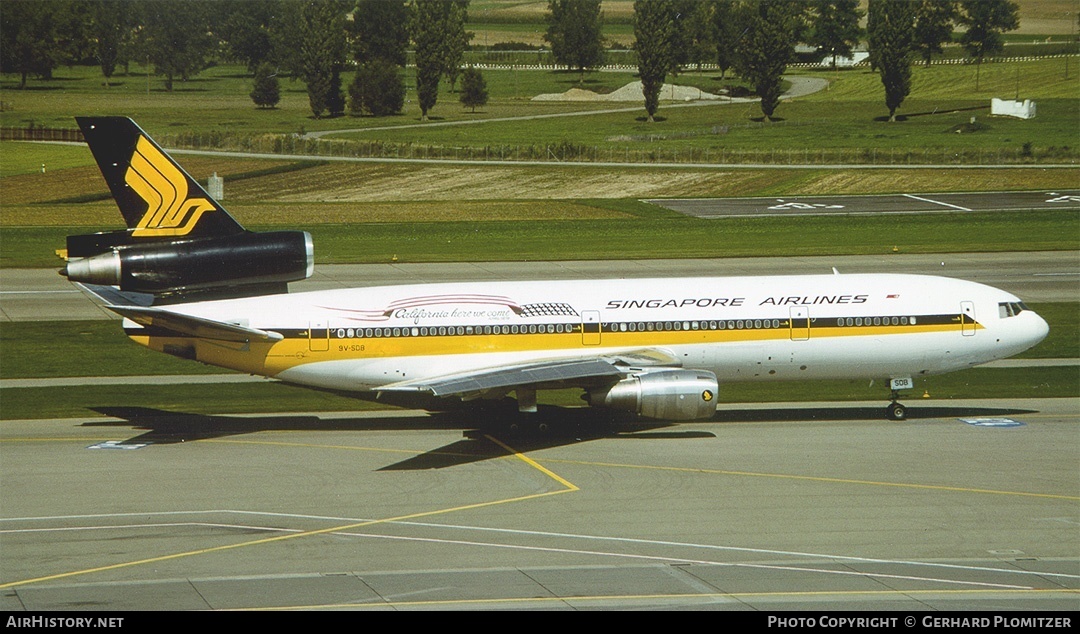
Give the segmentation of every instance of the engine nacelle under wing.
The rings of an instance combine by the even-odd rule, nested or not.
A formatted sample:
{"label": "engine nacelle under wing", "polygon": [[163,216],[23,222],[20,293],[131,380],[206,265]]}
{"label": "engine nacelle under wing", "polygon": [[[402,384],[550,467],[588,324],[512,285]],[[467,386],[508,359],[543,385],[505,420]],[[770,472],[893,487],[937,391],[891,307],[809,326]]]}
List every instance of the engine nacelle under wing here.
{"label": "engine nacelle under wing", "polygon": [[715,375],[709,371],[673,369],[648,372],[629,377],[604,390],[588,391],[588,402],[593,406],[624,410],[649,418],[665,420],[697,420],[711,417],[715,414],[718,391],[718,381]]}

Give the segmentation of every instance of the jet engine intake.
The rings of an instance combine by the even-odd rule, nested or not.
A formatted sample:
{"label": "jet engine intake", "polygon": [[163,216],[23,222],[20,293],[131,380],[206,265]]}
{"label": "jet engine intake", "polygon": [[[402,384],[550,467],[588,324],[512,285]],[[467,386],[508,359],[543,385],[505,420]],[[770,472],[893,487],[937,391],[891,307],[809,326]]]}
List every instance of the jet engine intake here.
{"label": "jet engine intake", "polygon": [[626,378],[608,388],[588,392],[587,399],[590,405],[628,411],[648,418],[679,421],[709,418],[715,414],[718,391],[718,381],[715,375],[709,371],[673,369],[648,372]]}

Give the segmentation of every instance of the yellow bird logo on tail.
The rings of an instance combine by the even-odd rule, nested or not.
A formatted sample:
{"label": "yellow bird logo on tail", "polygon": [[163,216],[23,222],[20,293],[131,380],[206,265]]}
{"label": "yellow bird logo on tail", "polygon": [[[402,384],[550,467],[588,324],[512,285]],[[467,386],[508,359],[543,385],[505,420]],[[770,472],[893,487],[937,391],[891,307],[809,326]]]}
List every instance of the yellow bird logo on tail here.
{"label": "yellow bird logo on tail", "polygon": [[143,136],[140,136],[125,175],[125,181],[149,206],[131,235],[138,237],[185,236],[193,230],[203,213],[216,209],[207,198],[188,198],[187,178],[168,158]]}

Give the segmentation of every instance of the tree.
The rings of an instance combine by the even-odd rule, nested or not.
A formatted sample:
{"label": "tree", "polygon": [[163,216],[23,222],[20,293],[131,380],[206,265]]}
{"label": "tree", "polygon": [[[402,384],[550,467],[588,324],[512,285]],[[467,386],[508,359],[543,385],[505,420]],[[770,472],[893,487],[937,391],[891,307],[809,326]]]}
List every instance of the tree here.
{"label": "tree", "polygon": [[487,104],[488,100],[488,94],[486,81],[480,71],[475,68],[470,66],[463,71],[462,80],[462,89],[460,97],[460,102],[466,107],[470,107],[474,113],[476,108]]}
{"label": "tree", "polygon": [[174,80],[178,78],[185,81],[205,68],[207,53],[212,50],[213,43],[210,37],[205,3],[193,1],[176,2],[171,0],[144,0],[143,5],[145,19],[143,44],[149,60],[154,66],[156,74],[165,76],[165,89],[172,92]]}
{"label": "tree", "polygon": [[757,0],[747,17],[748,23],[740,51],[740,74],[751,83],[761,100],[760,105],[766,120],[771,120],[780,100],[783,74],[787,65],[794,57],[794,47],[797,35],[801,31],[802,6],[795,0]]}
{"label": "tree", "polygon": [[350,109],[353,114],[369,113],[374,116],[383,116],[400,113],[404,106],[406,90],[400,67],[388,59],[374,59],[363,64],[359,67],[349,88],[350,100]]}
{"label": "tree", "polygon": [[137,6],[130,0],[97,0],[90,5],[90,21],[89,30],[95,42],[94,53],[105,78],[105,86],[108,87],[117,65],[126,48],[130,47],[133,36],[133,30],[137,22]]}
{"label": "tree", "polygon": [[913,48],[923,59],[926,67],[929,67],[933,55],[943,53],[943,44],[951,40],[953,29],[953,21],[956,16],[956,9],[955,0],[922,0],[915,5],[915,28]]}
{"label": "tree", "polygon": [[303,77],[303,64],[301,60],[302,36],[300,25],[304,22],[303,13],[308,0],[277,0],[277,11],[271,18],[269,28],[272,48],[270,60],[279,69],[279,73],[287,73],[293,81]]}
{"label": "tree", "polygon": [[446,11],[446,19],[443,29],[444,38],[443,43],[443,72],[450,84],[452,92],[461,72],[464,55],[474,34],[465,30],[469,0],[449,0],[449,5]]}
{"label": "tree", "polygon": [[87,0],[52,0],[47,3],[52,5],[55,11],[54,15],[59,53],[61,63],[71,66],[86,64],[95,59],[96,47],[91,29],[95,10],[94,2]]}
{"label": "tree", "polygon": [[438,83],[445,69],[443,39],[443,27],[446,23],[449,7],[449,3],[444,0],[414,0],[410,23],[412,36],[415,46],[416,86],[422,121],[427,121],[429,112],[436,104],[438,93]]}
{"label": "tree", "polygon": [[739,14],[735,5],[731,0],[719,0],[714,3],[712,16],[715,38],[716,61],[721,71],[721,79],[725,76],[727,70],[735,65],[738,58],[738,49],[741,32]]}
{"label": "tree", "polygon": [[602,33],[603,19],[600,0],[549,0],[549,12],[545,15],[548,25],[544,40],[550,44],[553,57],[558,64],[577,69],[580,73],[579,83],[583,80],[585,71],[590,70],[602,65],[604,60],[603,37]]}
{"label": "tree", "polygon": [[672,45],[674,34],[675,11],[671,0],[634,0],[634,27],[635,41],[634,46],[638,55],[638,69],[643,88],[645,108],[647,112],[649,123],[653,123],[659,103],[659,94],[667,74],[672,65]]}
{"label": "tree", "polygon": [[670,64],[669,72],[677,75],[683,67],[691,62],[691,50],[693,46],[694,35],[693,31],[695,26],[693,23],[695,10],[701,3],[697,0],[671,0],[672,8],[672,26]]}
{"label": "tree", "polygon": [[48,77],[60,61],[56,27],[56,7],[53,3],[21,1],[17,2],[5,2],[3,6],[3,18],[0,22],[0,73],[21,75],[19,88],[25,88],[28,75]]}
{"label": "tree", "polygon": [[345,112],[346,106],[346,98],[342,87],[341,70],[340,64],[332,68],[326,102],[327,110],[330,116],[340,116]]}
{"label": "tree", "polygon": [[1002,33],[1019,28],[1019,6],[1010,0],[961,0],[961,9],[957,20],[968,29],[961,37],[961,44],[972,58],[976,60],[977,69],[976,80],[976,90],[979,90],[979,69],[984,58],[1001,52],[1004,48]]}
{"label": "tree", "polygon": [[406,62],[409,37],[408,30],[408,9],[404,0],[358,0],[352,21],[348,23],[353,41],[353,57],[360,64],[379,59],[389,61],[404,68]]}
{"label": "tree", "polygon": [[717,38],[716,21],[714,17],[716,10],[716,3],[696,1],[691,6],[692,13],[684,26],[684,40],[686,47],[684,58],[686,63],[695,65],[699,71],[704,63],[711,62],[717,58]]}
{"label": "tree", "polygon": [[298,27],[300,42],[299,59],[301,67],[301,77],[307,85],[310,108],[315,118],[320,118],[328,108],[333,115],[344,111],[344,99],[341,95],[340,72],[344,64],[346,47],[345,30],[345,15],[349,7],[348,3],[340,1],[310,0],[302,5]]}
{"label": "tree", "polygon": [[858,0],[813,0],[813,32],[810,43],[831,59],[831,67],[836,69],[836,57],[852,57],[854,47],[858,44],[861,33],[859,22],[863,14],[858,7]]}
{"label": "tree", "polygon": [[875,25],[870,44],[878,64],[878,69],[885,91],[886,106],[889,110],[889,121],[895,121],[895,112],[909,93],[911,82],[911,65],[916,7],[908,0],[870,0],[870,10],[875,16]]}
{"label": "tree", "polygon": [[280,102],[280,88],[275,69],[268,63],[263,62],[256,70],[253,89],[250,96],[254,103],[261,108],[274,108]]}
{"label": "tree", "polygon": [[226,43],[227,50],[231,58],[245,63],[249,72],[255,73],[260,65],[272,58],[274,46],[271,29],[277,15],[281,12],[281,4],[272,0],[263,0],[259,2],[251,2],[247,0],[230,0],[223,3],[216,3],[216,6],[221,6],[220,13],[215,19],[215,24],[220,25],[214,30]]}

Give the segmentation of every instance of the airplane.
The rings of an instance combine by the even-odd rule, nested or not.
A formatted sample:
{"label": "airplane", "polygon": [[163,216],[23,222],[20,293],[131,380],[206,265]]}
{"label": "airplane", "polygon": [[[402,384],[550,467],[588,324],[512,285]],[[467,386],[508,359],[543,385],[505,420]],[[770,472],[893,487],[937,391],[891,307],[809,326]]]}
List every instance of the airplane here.
{"label": "airplane", "polygon": [[123,317],[124,332],[134,341],[158,352],[297,385],[399,405],[437,410],[515,397],[520,412],[536,412],[538,390],[578,388],[587,404],[665,421],[693,421],[715,416],[720,384],[729,382],[864,379],[888,381],[891,397],[884,416],[897,421],[908,416],[900,392],[914,388],[914,378],[960,370],[1017,354],[1045,339],[1049,325],[1013,294],[978,283],[944,277],[902,274],[825,274],[804,275],[418,284],[289,293],[288,284],[313,275],[313,238],[304,231],[251,232],[245,229],[129,117],[76,117],[80,127],[126,223],[127,229],[67,237],[66,265],[61,273],[105,302],[105,307]]}

